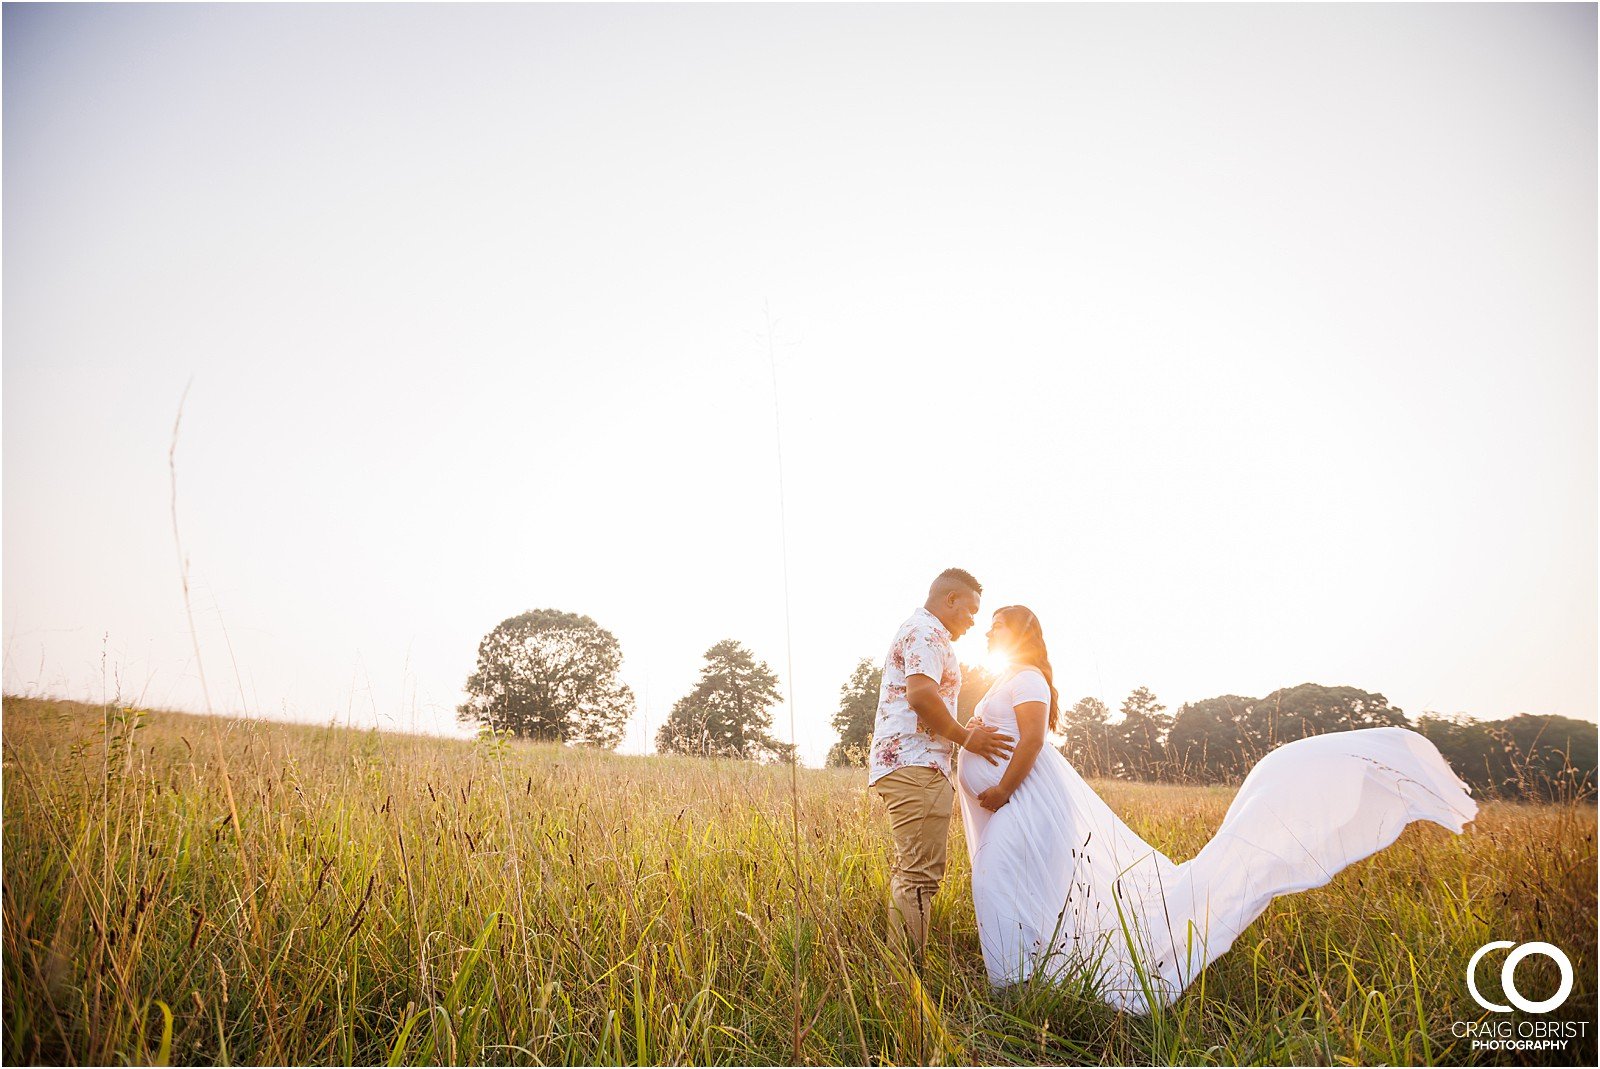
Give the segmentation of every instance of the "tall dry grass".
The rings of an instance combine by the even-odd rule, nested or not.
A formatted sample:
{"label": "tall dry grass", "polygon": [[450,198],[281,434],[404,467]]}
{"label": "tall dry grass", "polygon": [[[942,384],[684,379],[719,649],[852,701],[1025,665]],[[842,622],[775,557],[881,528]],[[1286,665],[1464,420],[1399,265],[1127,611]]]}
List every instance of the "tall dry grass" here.
{"label": "tall dry grass", "polygon": [[[796,882],[789,769],[253,722],[225,725],[226,776],[210,723],[195,717],[6,698],[4,726],[4,1057],[9,1063],[400,1063],[765,1064],[806,1063],[1447,1063],[1535,1058],[1473,1054],[1450,1025],[1486,1016],[1468,997],[1461,970],[1486,939],[1549,940],[1573,956],[1578,988],[1555,1017],[1595,1021],[1595,808],[1489,803],[1465,837],[1423,826],[1321,889],[1282,899],[1170,1010],[1145,1019],[1116,1014],[1076,992],[1043,987],[997,996],[985,984],[958,821],[950,873],[935,909],[936,940],[920,975],[899,964],[883,943],[888,828],[853,771],[803,771],[799,777],[801,918],[792,919]],[[1176,857],[1191,856],[1222,820],[1229,789],[1097,783],[1137,832]],[[1555,985],[1530,958],[1517,980],[1529,994]],[[1585,1060],[1595,1047],[1590,1037],[1553,1061]]]}

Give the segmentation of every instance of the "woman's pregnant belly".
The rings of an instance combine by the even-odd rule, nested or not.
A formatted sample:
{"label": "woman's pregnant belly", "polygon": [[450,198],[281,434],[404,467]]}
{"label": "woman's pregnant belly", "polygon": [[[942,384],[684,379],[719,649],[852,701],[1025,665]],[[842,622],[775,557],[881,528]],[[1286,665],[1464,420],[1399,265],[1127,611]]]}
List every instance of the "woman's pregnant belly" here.
{"label": "woman's pregnant belly", "polygon": [[[987,789],[998,785],[1009,764],[1009,757],[998,758],[996,764],[992,764],[983,757],[968,751],[962,751],[958,760],[957,775],[958,785],[966,792],[975,797]],[[992,726],[1015,740],[1017,733],[1016,727],[997,724]]]}

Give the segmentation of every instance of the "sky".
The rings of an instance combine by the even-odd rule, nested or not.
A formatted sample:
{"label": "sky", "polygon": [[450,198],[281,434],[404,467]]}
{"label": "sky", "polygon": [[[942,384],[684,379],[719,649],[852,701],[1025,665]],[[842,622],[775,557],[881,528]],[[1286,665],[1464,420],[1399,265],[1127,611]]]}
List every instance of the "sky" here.
{"label": "sky", "polygon": [[[804,759],[822,760],[841,686],[860,657],[878,661],[938,570],[959,565],[984,583],[984,610],[1024,603],[1040,614],[1063,700],[1151,688],[1166,705],[1314,682],[1380,692],[1408,713],[1597,715],[1596,9],[1591,5],[585,6],[8,6],[4,8],[3,634],[5,690],[182,709],[226,713],[449,733],[481,638],[501,620],[536,607],[586,613],[618,637],[640,706],[622,749],[641,753],[716,641],[737,638],[781,674]],[[185,618],[168,456],[181,401],[175,504],[196,623]],[[981,626],[957,650],[981,662]]]}

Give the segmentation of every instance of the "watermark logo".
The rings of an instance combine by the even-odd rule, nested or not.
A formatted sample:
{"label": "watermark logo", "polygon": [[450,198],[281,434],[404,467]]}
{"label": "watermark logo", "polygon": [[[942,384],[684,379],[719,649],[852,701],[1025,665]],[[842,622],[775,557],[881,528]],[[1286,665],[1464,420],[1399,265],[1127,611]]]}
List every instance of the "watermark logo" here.
{"label": "watermark logo", "polygon": [[[1541,1014],[1549,1012],[1561,1006],[1570,994],[1574,981],[1573,964],[1564,952],[1552,944],[1540,941],[1530,942],[1518,946],[1511,941],[1495,940],[1482,945],[1473,955],[1467,964],[1466,977],[1469,992],[1474,1000],[1485,1009],[1495,1012],[1510,1013],[1513,1007],[1527,1013]],[[1524,998],[1515,985],[1515,970],[1524,959],[1535,954],[1550,958],[1558,968],[1561,979],[1557,991],[1550,998],[1537,1001]],[[1501,967],[1501,986],[1511,1005],[1496,1004],[1482,996],[1477,984],[1477,972],[1480,962],[1492,951],[1513,947]]]}
{"label": "watermark logo", "polygon": [[[1533,941],[1519,945],[1509,940],[1496,940],[1484,944],[1473,953],[1466,967],[1466,982],[1471,997],[1479,1006],[1493,1014],[1512,1014],[1514,1009],[1533,1015],[1547,1014],[1563,1005],[1571,993],[1574,983],[1573,965],[1563,950],[1547,942]],[[1573,1042],[1587,1039],[1589,1022],[1581,1021],[1489,1016],[1479,1020],[1454,1022],[1451,1031],[1454,1038],[1471,1040],[1471,1048],[1476,1051],[1567,1051]],[[1551,960],[1559,972],[1560,980],[1554,995],[1541,1000],[1526,998],[1516,985],[1517,966],[1531,956],[1542,956]],[[1491,953],[1508,950],[1500,970],[1501,988],[1510,1005],[1495,1002],[1485,997],[1478,984],[1480,966]]]}

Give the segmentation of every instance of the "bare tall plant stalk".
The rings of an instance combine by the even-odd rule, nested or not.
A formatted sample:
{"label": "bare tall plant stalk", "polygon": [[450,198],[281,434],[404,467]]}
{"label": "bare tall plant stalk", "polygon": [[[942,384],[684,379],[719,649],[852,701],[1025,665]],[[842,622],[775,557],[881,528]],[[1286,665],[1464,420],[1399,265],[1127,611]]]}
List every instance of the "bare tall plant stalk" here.
{"label": "bare tall plant stalk", "polygon": [[[248,850],[245,845],[225,749],[209,695],[198,638],[193,616],[189,582],[188,558],[183,549],[178,518],[176,456],[182,416],[192,379],[186,385],[180,401],[169,448],[170,511],[184,604],[196,667],[219,761],[238,857],[245,876],[244,895],[248,898],[254,939],[258,945],[263,943],[254,872]],[[281,1049],[274,1020],[275,1007],[265,1004],[272,1002],[270,967],[261,977],[261,997],[264,1021],[274,1048]]]}
{"label": "bare tall plant stalk", "polygon": [[773,388],[774,423],[780,517],[780,536],[784,597],[788,707],[790,734],[791,807],[793,848],[793,904],[792,981],[794,992],[793,1025],[792,1031],[794,1064],[800,1064],[802,1001],[800,958],[801,950],[801,842],[799,826],[798,741],[795,723],[790,591],[780,398],[774,347],[774,324],[769,307],[764,306],[767,348]]}

